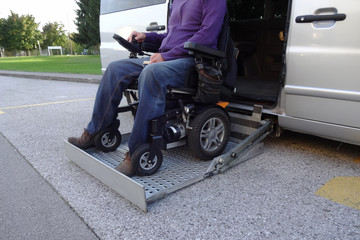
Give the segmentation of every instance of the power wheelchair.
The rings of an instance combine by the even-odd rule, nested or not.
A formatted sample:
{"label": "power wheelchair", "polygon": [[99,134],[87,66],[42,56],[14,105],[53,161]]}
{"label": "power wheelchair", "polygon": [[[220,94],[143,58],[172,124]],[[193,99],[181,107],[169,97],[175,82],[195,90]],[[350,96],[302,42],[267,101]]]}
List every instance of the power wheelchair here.
{"label": "power wheelchair", "polygon": [[[131,157],[132,165],[136,175],[142,176],[154,174],[162,165],[163,157],[162,151],[172,147],[187,144],[194,156],[203,160],[209,160],[221,154],[224,150],[230,137],[230,119],[226,110],[226,103],[218,100],[227,100],[225,92],[230,92],[236,78],[235,60],[237,53],[229,36],[228,22],[225,20],[218,42],[218,51],[196,43],[187,42],[184,47],[195,60],[198,69],[193,68],[189,70],[185,81],[184,88],[169,88],[167,92],[165,114],[151,121],[148,142],[137,147]],[[116,118],[112,125],[98,133],[95,137],[96,148],[105,152],[113,151],[120,145],[122,138],[119,131],[120,121]],[[215,86],[217,100],[197,99],[199,88],[204,88],[199,81],[199,69],[203,71],[205,67],[217,72],[221,84]],[[139,43],[134,40],[130,43],[116,34],[112,37],[130,52],[130,58],[136,58],[140,56],[149,55],[145,52],[156,52],[159,47],[145,43]],[[130,111],[135,118],[138,102],[136,81],[124,93],[129,106],[118,107],[118,113]],[[205,94],[213,94],[214,89],[210,90],[205,88]]]}

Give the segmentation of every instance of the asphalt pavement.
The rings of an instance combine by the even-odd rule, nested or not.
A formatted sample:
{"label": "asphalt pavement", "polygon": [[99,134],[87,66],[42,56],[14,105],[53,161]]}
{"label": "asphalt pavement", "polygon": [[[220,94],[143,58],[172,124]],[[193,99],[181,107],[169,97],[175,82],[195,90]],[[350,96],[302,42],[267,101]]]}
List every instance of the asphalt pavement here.
{"label": "asphalt pavement", "polygon": [[[21,154],[0,132],[0,228],[0,239],[100,239],[96,234],[52,186]],[[51,73],[40,73],[13,71],[0,71],[0,76],[19,77],[34,79],[80,82],[95,83],[99,83],[101,79],[100,75],[65,74]]]}
{"label": "asphalt pavement", "polygon": [[77,214],[52,187],[24,158],[7,140],[4,136],[0,134],[0,151],[1,155],[0,160],[0,190],[1,194],[0,199],[0,239],[99,239],[96,235],[83,221]]}
{"label": "asphalt pavement", "polygon": [[[325,190],[326,184],[335,180],[352,179],[360,177],[360,148],[356,146],[302,134],[286,132],[279,138],[268,138],[265,142],[265,153],[233,168],[222,174],[217,175],[177,192],[151,204],[148,213],[142,212],[118,194],[70,161],[64,154],[63,140],[69,136],[80,135],[90,118],[97,87],[97,83],[102,76],[90,76],[59,74],[58,79],[54,79],[55,73],[29,73],[0,71],[0,239],[220,239],[360,239],[360,206],[325,196],[323,192],[331,193],[335,185]],[[121,133],[131,130],[131,121],[129,115],[121,116]]]}

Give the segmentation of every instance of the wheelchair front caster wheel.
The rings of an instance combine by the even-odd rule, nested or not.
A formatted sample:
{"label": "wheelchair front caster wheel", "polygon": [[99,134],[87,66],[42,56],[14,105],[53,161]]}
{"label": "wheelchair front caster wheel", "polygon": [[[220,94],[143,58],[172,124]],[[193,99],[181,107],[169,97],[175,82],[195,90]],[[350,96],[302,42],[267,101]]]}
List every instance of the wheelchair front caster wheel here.
{"label": "wheelchair front caster wheel", "polygon": [[95,144],[97,149],[104,152],[108,152],[113,151],[118,148],[121,142],[121,135],[119,131],[117,130],[112,130],[110,127],[99,132],[95,137]]}
{"label": "wheelchair front caster wheel", "polygon": [[197,157],[203,160],[210,160],[219,155],[223,152],[226,146],[230,136],[230,121],[228,116],[221,108],[213,107],[206,110],[195,117],[191,124],[192,129],[188,137],[188,144],[191,152]]}
{"label": "wheelchair front caster wheel", "polygon": [[143,144],[136,148],[131,157],[133,170],[134,170],[135,174],[141,176],[148,176],[153,174],[161,167],[163,159],[163,155],[161,151],[162,150],[160,150],[155,153],[154,159],[150,160],[149,157],[151,148],[151,144]]}

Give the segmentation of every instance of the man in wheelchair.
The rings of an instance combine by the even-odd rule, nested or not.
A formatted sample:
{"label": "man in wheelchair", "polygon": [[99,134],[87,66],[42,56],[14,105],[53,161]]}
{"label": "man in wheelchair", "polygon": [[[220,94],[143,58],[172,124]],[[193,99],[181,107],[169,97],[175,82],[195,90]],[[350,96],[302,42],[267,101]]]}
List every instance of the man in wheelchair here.
{"label": "man in wheelchair", "polygon": [[[79,138],[69,137],[68,142],[82,149],[86,149],[95,146],[95,138],[103,130],[112,126],[116,129],[119,125],[117,119],[118,109],[123,93],[131,83],[137,80],[139,101],[136,112],[133,128],[128,143],[129,150],[124,159],[115,169],[128,176],[133,175],[135,170],[136,174],[149,175],[155,171],[146,171],[147,165],[152,165],[154,161],[145,163],[142,168],[145,172],[137,170],[139,162],[134,164],[131,159],[136,149],[136,155],[142,154],[144,150],[139,148],[148,142],[151,129],[152,120],[160,117],[164,114],[166,105],[166,96],[169,88],[184,88],[185,80],[189,69],[194,68],[195,60],[184,47],[185,42],[194,42],[216,50],[218,37],[221,30],[226,12],[226,0],[197,0],[193,1],[181,0],[174,0],[168,25],[168,30],[166,34],[132,32],[127,41],[133,41],[133,36],[138,43],[161,44],[158,52],[149,57],[141,58],[131,58],[112,62],[107,68],[98,89],[91,120],[87,127]],[[229,125],[229,120],[220,113],[219,117],[212,119],[208,124],[209,134],[217,134],[211,129],[210,124],[221,129],[225,126],[217,125],[222,119]],[[208,129],[198,129],[198,134],[203,134]],[[148,65],[144,66],[143,61],[149,61]],[[147,156],[151,160],[155,156]]]}

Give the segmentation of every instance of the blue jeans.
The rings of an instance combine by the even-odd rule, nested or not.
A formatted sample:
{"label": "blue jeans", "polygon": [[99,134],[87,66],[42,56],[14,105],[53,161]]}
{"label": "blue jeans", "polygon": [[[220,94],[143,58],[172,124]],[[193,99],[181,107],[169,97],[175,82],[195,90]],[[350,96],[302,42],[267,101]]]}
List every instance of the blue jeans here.
{"label": "blue jeans", "polygon": [[174,60],[151,64],[143,68],[143,61],[149,60],[149,58],[131,58],[112,62],[107,68],[98,89],[96,97],[91,121],[86,128],[89,134],[93,135],[101,130],[110,126],[117,117],[117,109],[121,101],[122,97],[124,91],[133,80],[138,79],[138,83],[139,103],[131,135],[128,142],[130,154],[132,154],[136,147],[146,142],[149,135],[150,121],[151,120],[160,116],[164,113],[166,99],[167,87],[183,87],[185,79],[186,73],[190,67],[194,65],[195,63],[193,58],[182,58]]}

